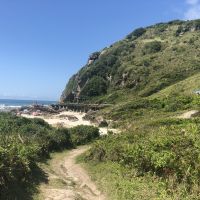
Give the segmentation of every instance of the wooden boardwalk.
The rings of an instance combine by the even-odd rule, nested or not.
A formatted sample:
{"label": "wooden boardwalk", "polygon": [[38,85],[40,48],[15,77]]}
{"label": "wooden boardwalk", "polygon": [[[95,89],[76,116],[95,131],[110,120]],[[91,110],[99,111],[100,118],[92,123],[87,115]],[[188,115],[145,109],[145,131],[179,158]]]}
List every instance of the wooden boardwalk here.
{"label": "wooden boardwalk", "polygon": [[98,110],[111,106],[111,104],[93,104],[77,103],[63,103],[59,104],[52,104],[51,107],[56,110],[64,109],[68,110],[79,111],[86,112],[90,110],[94,110],[94,111]]}

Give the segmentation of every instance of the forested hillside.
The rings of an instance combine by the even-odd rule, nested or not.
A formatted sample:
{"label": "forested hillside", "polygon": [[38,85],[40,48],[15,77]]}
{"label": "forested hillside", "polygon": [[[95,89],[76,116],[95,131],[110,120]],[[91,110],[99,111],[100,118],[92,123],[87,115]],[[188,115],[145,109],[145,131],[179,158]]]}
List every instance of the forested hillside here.
{"label": "forested hillside", "polygon": [[149,27],[136,29],[124,39],[111,45],[98,52],[93,53],[89,58],[87,63],[78,73],[71,77],[61,97],[61,102],[71,101],[75,101],[78,99],[83,101],[88,100],[90,101],[94,99],[97,101],[98,97],[107,95],[108,98],[101,98],[102,101],[107,102],[112,101],[112,97],[117,99],[116,90],[128,91],[133,96],[147,97],[173,84],[183,80],[199,72],[200,68],[200,52],[200,20],[190,21],[181,21],[177,20],[166,23],[161,23]]}

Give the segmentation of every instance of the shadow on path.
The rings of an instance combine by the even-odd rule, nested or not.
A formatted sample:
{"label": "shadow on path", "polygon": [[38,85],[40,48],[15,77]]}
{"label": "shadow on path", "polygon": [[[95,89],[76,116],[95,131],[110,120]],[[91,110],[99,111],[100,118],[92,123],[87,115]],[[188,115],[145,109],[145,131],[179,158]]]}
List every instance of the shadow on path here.
{"label": "shadow on path", "polygon": [[0,187],[0,200],[31,200],[33,199],[33,195],[38,192],[38,185],[43,182],[46,183],[48,182],[47,175],[42,169],[37,166],[35,166],[30,175],[27,181],[24,182],[23,180],[19,181],[16,181],[16,183],[9,184],[6,188],[2,189]]}

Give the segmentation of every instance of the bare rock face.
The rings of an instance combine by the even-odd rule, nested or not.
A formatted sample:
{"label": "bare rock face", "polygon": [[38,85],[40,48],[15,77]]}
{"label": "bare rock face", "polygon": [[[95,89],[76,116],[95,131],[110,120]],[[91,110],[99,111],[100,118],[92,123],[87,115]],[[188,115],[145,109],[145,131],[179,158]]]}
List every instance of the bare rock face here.
{"label": "bare rock face", "polygon": [[67,117],[69,121],[74,121],[72,122],[78,121],[78,118],[76,116],[72,115],[68,115]]}
{"label": "bare rock face", "polygon": [[67,117],[68,120],[73,122],[78,121],[78,118],[76,116],[72,115],[60,115],[59,118],[63,118],[66,119]]}
{"label": "bare rock face", "polygon": [[94,61],[98,59],[100,55],[100,52],[96,52],[92,54],[89,56],[88,63],[88,65],[91,65]]}
{"label": "bare rock face", "polygon": [[88,111],[84,117],[82,118],[85,120],[90,121],[94,123],[96,122],[96,118],[95,114],[98,112],[95,111]]}
{"label": "bare rock face", "polygon": [[93,123],[94,123],[99,127],[108,127],[109,124],[108,123],[102,116],[96,116],[96,113],[98,112],[94,111],[89,111],[83,118],[84,120],[91,121]]}
{"label": "bare rock face", "polygon": [[80,84],[79,86],[80,80],[79,73],[76,73],[78,74],[73,75],[70,79],[67,85],[60,98],[60,103],[65,103],[63,102],[68,101],[72,102],[79,97],[81,90]]}

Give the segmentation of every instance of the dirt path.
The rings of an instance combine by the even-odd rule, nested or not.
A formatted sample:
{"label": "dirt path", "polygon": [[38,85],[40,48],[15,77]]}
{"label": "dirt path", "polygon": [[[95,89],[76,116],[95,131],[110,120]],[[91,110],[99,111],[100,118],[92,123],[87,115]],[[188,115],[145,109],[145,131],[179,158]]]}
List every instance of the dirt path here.
{"label": "dirt path", "polygon": [[68,152],[54,154],[48,165],[42,166],[43,170],[47,173],[48,178],[48,182],[41,185],[39,189],[41,194],[34,199],[49,200],[105,200],[105,196],[98,190],[96,186],[91,180],[87,173],[80,165],[76,163],[76,158],[83,153],[89,148],[87,147],[79,147],[79,148],[72,150]]}
{"label": "dirt path", "polygon": [[179,116],[178,117],[178,118],[183,119],[189,119],[199,112],[200,111],[194,110],[186,112]]}

